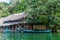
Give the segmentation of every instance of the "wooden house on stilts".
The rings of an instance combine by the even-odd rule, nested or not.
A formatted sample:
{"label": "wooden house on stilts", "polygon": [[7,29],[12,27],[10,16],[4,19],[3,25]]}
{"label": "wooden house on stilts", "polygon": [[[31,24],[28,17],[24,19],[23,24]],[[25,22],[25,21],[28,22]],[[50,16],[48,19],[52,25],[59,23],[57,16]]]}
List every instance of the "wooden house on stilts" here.
{"label": "wooden house on stilts", "polygon": [[31,32],[50,32],[50,30],[48,29],[46,24],[36,23],[31,23],[25,22],[27,21],[23,19],[26,17],[26,16],[24,12],[16,14],[12,14],[12,15],[2,18],[0,18],[0,31],[18,31]]}

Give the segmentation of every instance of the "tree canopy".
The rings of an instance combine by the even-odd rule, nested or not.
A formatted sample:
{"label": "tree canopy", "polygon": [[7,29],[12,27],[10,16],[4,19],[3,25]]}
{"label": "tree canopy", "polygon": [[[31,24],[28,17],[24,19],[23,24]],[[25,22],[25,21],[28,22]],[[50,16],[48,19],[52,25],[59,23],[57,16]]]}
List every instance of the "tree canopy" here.
{"label": "tree canopy", "polygon": [[59,20],[60,16],[60,0],[19,0],[15,1],[11,0],[11,3],[10,4],[6,3],[0,3],[1,7],[0,5],[0,14],[1,16],[0,17],[4,17],[9,15],[15,13],[25,12],[27,14],[26,21],[30,23],[42,23],[50,25],[59,24],[60,24],[60,18]]}

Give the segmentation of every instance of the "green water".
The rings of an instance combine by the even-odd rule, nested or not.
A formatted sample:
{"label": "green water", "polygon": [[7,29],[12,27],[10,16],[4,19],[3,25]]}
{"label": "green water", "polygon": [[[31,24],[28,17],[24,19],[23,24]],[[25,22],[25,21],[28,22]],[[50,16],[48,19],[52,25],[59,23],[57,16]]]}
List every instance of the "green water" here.
{"label": "green water", "polygon": [[54,34],[50,33],[22,33],[16,32],[18,33],[10,32],[0,32],[0,40],[60,40],[60,33],[52,33]]}

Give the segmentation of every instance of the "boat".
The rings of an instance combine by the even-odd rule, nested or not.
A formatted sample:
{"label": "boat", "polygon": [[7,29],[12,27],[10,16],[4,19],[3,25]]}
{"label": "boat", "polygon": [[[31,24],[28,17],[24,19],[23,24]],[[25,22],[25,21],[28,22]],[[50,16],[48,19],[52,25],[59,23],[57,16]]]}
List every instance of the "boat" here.
{"label": "boat", "polygon": [[50,33],[52,31],[50,30],[25,30],[22,32],[27,33]]}
{"label": "boat", "polygon": [[50,33],[52,31],[50,30],[0,30],[0,31],[5,32],[18,32],[29,33]]}

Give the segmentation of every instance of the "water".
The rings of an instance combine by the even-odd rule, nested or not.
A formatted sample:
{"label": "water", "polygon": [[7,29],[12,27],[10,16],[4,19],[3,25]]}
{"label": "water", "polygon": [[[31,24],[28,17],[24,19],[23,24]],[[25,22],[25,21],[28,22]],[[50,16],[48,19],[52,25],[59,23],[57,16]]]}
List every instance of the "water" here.
{"label": "water", "polygon": [[17,33],[13,32],[0,32],[0,40],[60,40],[60,33],[52,33],[54,34],[50,33],[21,33],[17,32],[19,33],[15,32]]}

